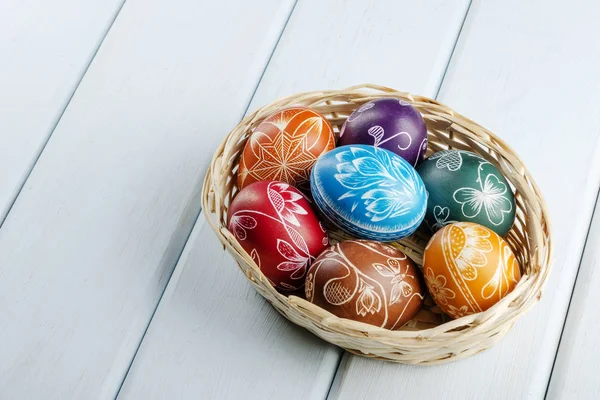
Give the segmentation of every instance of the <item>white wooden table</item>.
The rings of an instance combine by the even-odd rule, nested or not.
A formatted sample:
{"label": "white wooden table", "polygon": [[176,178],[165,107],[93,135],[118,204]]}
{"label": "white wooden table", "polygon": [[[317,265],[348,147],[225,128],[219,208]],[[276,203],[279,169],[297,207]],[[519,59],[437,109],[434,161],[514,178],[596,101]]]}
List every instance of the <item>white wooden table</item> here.
{"label": "white wooden table", "polygon": [[[600,357],[600,271],[600,211],[593,217],[600,181],[600,4],[595,0],[388,0],[220,0],[2,0],[0,12],[0,399],[512,399],[600,399],[596,365]],[[245,281],[200,214],[200,185],[214,148],[245,113],[279,97],[305,90],[339,88],[368,81],[436,98],[498,133],[521,155],[544,192],[553,220],[556,261],[543,299],[496,347],[467,360],[435,367],[416,367],[380,362],[349,355],[282,319]]]}

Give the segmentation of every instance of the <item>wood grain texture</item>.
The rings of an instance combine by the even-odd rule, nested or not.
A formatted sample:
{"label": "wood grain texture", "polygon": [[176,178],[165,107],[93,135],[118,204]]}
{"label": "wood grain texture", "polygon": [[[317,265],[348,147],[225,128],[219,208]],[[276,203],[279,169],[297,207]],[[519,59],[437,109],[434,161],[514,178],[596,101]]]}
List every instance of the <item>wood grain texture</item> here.
{"label": "wood grain texture", "polygon": [[568,4],[556,1],[537,1],[523,2],[510,0],[506,2],[475,1],[472,5],[440,94],[440,100],[495,132],[515,148],[538,182],[548,203],[553,221],[555,260],[553,271],[541,302],[517,323],[514,329],[493,349],[461,362],[433,367],[413,367],[389,364],[353,357],[345,359],[337,374],[330,398],[336,399],[388,398],[393,393],[397,398],[501,399],[543,398],[548,381],[600,180],[599,140],[600,132],[599,88],[600,48],[598,42],[600,27],[596,22],[600,9],[595,1],[580,1]]}
{"label": "wood grain texture", "polygon": [[24,1],[18,0],[5,0],[0,3],[0,91],[0,226],[33,165],[112,22],[124,0],[58,0],[50,2],[43,0]]}
{"label": "wood grain texture", "polygon": [[[229,255],[224,252],[207,223],[200,217],[145,337],[120,394],[119,399],[201,398],[212,399],[321,399],[326,396],[342,351],[282,319],[252,288]],[[297,4],[251,104],[250,110],[284,95],[317,88],[322,89],[347,86],[365,81],[379,82],[434,96],[468,5],[466,1],[416,3],[407,1],[393,2],[336,1],[324,2],[309,0]],[[405,59],[403,51],[415,56],[411,63]],[[424,24],[432,29],[418,31]]]}
{"label": "wood grain texture", "polygon": [[130,0],[125,4],[73,98],[0,231],[0,339],[0,399],[43,398],[47,399],[114,398],[192,227],[200,206],[199,183],[221,134],[237,122],[243,114],[293,4],[271,0],[250,3],[240,0],[207,3],[189,0]]}
{"label": "wood grain texture", "polygon": [[573,295],[571,301],[557,356],[548,387],[547,399],[597,399],[600,392],[600,381],[597,377],[597,364],[600,357],[600,340],[598,334],[600,330],[600,314],[596,311],[600,301],[600,293],[597,289],[600,285],[600,205],[598,200],[595,210],[582,259]]}

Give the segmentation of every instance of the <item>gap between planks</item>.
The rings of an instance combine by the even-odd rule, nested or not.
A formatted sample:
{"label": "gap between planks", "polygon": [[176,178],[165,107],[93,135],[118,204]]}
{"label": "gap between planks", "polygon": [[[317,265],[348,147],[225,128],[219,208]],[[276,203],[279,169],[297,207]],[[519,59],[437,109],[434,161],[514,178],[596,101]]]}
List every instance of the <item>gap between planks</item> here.
{"label": "gap between planks", "polygon": [[[526,2],[510,1],[506,3],[476,2],[466,23],[468,32],[458,45],[458,51],[443,88],[441,99],[452,104],[459,110],[491,127],[509,141],[525,159],[527,165],[540,185],[553,214],[556,261],[541,302],[524,316],[498,345],[481,354],[459,362],[426,368],[398,366],[354,359],[351,369],[347,371],[338,394],[342,398],[371,394],[394,393],[408,397],[441,396],[448,398],[543,397],[550,379],[550,371],[557,353],[559,336],[564,325],[564,319],[583,248],[600,180],[597,107],[598,93],[592,89],[599,83],[595,71],[600,63],[597,43],[592,38],[597,36],[597,26],[592,23],[600,9],[595,1],[578,1],[578,6],[542,1]],[[553,112],[556,92],[560,92],[570,99]],[[567,81],[553,81],[553,76],[558,73],[574,77]],[[569,191],[560,186],[561,179],[570,183]],[[587,62],[572,62],[585,53]],[[473,370],[479,370],[478,379],[470,380]],[[457,381],[468,383],[461,388],[456,386]]]}
{"label": "gap between planks", "polygon": [[[453,46],[446,63],[446,66],[442,75],[439,81],[435,94],[433,98],[437,100],[441,90],[442,86],[447,74],[459,40],[461,36],[465,23],[470,11],[473,0],[469,0],[469,1],[463,16],[462,21],[455,37]],[[359,357],[345,351],[344,351],[336,367],[336,372],[328,390],[326,397],[327,400],[331,399],[332,391],[337,383],[341,381],[338,376],[341,370],[342,375],[345,371],[340,368],[344,362],[343,360],[349,357]]]}
{"label": "gap between planks", "polygon": [[[92,55],[81,72],[80,76],[76,79],[76,83],[73,89],[68,96],[68,98],[55,120],[52,124],[49,132],[39,145],[39,148],[34,155],[32,162],[24,173],[24,177],[18,185],[12,198],[7,199],[8,202],[4,213],[0,207],[0,229],[1,229],[23,189],[44,150],[45,149],[61,119],[78,89],[90,66],[95,58],[107,35],[111,29],[126,1],[127,0],[123,0],[118,6],[105,31],[102,33],[101,38],[94,50]],[[4,199],[0,199],[0,206],[2,206],[1,201]]]}
{"label": "gap between planks", "polygon": [[[552,390],[556,371],[557,363],[560,362],[559,357],[562,346],[568,347],[567,343],[563,343],[565,331],[569,329],[569,324],[577,324],[577,321],[571,322],[569,317],[570,313],[575,313],[572,309],[574,299],[576,296],[577,287],[583,283],[579,281],[580,275],[587,267],[584,263],[587,253],[594,251],[587,246],[596,246],[597,234],[593,236],[595,227],[594,225],[600,223],[600,208],[598,207],[600,200],[600,186],[599,184],[593,210],[589,223],[582,252],[571,290],[571,294],[566,312],[564,316],[563,324],[557,346],[544,396],[545,400],[550,394],[554,396],[559,395],[556,391],[560,392],[561,387],[556,388],[554,392]],[[597,341],[591,343],[591,349],[595,348],[598,344]],[[599,142],[597,153],[600,154],[600,144]],[[582,387],[584,391],[590,388]],[[595,264],[590,267],[591,269],[597,265]],[[575,305],[581,307],[580,303]],[[600,167],[599,164],[596,168]]]}
{"label": "gap between planks", "polygon": [[[0,233],[0,252],[8,261],[0,267],[4,299],[2,334],[16,339],[13,346],[2,351],[5,360],[0,387],[4,396],[40,392],[48,398],[97,393],[99,397],[114,396],[172,269],[198,212],[199,196],[194,196],[193,183],[209,154],[193,150],[215,145],[215,140],[198,134],[198,125],[209,131],[221,131],[215,126],[231,124],[246,106],[279,31],[292,3],[263,2],[271,11],[257,10],[241,1],[233,2],[242,11],[233,17],[225,4],[200,5],[192,1],[181,1],[178,8],[166,1],[128,1],[90,68],[31,175],[28,184]],[[206,10],[240,25],[237,31],[225,27],[219,31],[227,47],[209,38],[203,42],[203,53],[187,51],[186,38],[197,44],[195,37],[222,28],[221,18],[200,25],[194,18]],[[198,101],[204,102],[205,109],[228,106],[230,111],[211,121],[200,120],[196,107]],[[221,71],[228,80],[215,82],[212,76]],[[216,62],[206,64],[201,56],[218,56]],[[36,376],[26,388],[14,384]],[[261,26],[249,32],[250,24],[246,17]],[[219,99],[208,96],[218,90],[225,92]],[[136,140],[138,130],[145,132],[144,140]],[[145,96],[148,87],[159,96]],[[30,217],[35,230],[22,220]],[[168,22],[157,28],[155,22]]]}
{"label": "gap between planks", "polygon": [[[432,68],[428,65],[426,66],[432,69],[431,70],[432,75],[430,77],[435,77],[435,82],[429,82],[428,81],[429,85],[422,85],[421,89],[420,87],[412,87],[408,90],[414,90],[415,92],[428,94],[432,96],[438,91],[441,85],[441,81],[446,72],[453,52],[456,45],[459,33],[468,11],[470,6],[470,2],[464,1],[464,9],[461,3],[461,15],[452,15],[453,19],[455,18],[456,25],[454,25],[452,30],[453,34],[453,41],[445,44],[450,51],[445,55],[446,51],[442,52],[445,56],[444,62],[440,61],[439,70],[439,75],[438,72],[438,68]],[[264,95],[264,91],[265,87],[259,83],[257,86],[257,90],[255,90],[255,99],[260,98],[264,102],[265,99],[268,99],[272,96]],[[332,378],[334,372],[341,361],[341,357],[338,356],[335,365],[332,365]],[[331,385],[334,381],[334,379],[330,379],[328,387],[329,386],[328,390],[331,390]],[[276,86],[275,84],[270,87],[266,89],[267,91],[272,90],[272,86]],[[156,315],[151,323],[156,323]],[[299,90],[306,90],[306,87],[300,87]],[[313,89],[324,89],[324,87],[316,87]],[[185,267],[183,265],[176,267],[177,269]],[[260,101],[252,101],[252,103],[260,103]],[[423,83],[422,82],[419,76],[419,84]],[[349,84],[356,83],[358,82],[353,81]],[[435,65],[440,60],[436,60]],[[281,64],[277,66],[281,69]],[[257,95],[258,91],[263,91]],[[266,69],[263,73],[263,77],[266,71]],[[322,394],[326,395],[327,391]],[[173,283],[171,279],[170,285]],[[139,357],[135,358],[139,361]],[[263,80],[261,76],[261,83]],[[280,45],[277,47],[281,47],[281,43]],[[271,63],[269,62],[269,68]],[[309,73],[312,71],[306,71]],[[275,83],[278,81],[275,79]],[[426,89],[422,88],[426,86]],[[194,228],[198,230],[198,227]],[[189,242],[186,246],[189,246]],[[236,273],[240,272],[234,271]],[[131,375],[128,376],[131,378]],[[428,71],[430,70],[426,68]],[[260,86],[260,90],[258,89]],[[274,97],[278,97],[277,95]]]}
{"label": "gap between planks", "polygon": [[[139,341],[136,349],[132,357],[114,398],[118,398],[142,343],[152,322],[166,290],[175,272],[175,270],[190,240],[191,234],[199,220],[202,210],[201,206],[197,209],[195,218],[189,229],[185,234],[185,239],[184,243],[175,259],[174,265],[161,293],[158,301],[155,306],[151,316],[143,333]],[[266,63],[259,77],[249,100],[243,113],[244,115],[247,113],[253,98],[268,66],[286,27],[292,15],[298,0],[294,0],[289,13],[276,40]],[[202,189],[202,185],[198,185],[198,189]],[[204,219],[201,223],[204,224]]]}

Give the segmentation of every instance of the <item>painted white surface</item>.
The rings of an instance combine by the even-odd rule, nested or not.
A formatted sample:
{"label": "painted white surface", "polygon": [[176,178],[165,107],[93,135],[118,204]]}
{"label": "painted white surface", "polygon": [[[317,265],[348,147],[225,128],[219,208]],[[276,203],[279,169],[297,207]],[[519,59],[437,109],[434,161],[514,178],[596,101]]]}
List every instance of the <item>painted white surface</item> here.
{"label": "painted white surface", "polygon": [[437,92],[469,3],[465,0],[415,2],[407,0],[395,1],[334,0],[330,1],[300,0],[249,108],[252,111],[282,96],[310,90],[340,89],[362,83],[373,83],[434,97]]}
{"label": "painted white surface", "polygon": [[54,1],[40,0],[25,1],[21,0],[2,0],[0,4],[0,225],[52,130],[57,122],[124,0],[58,0]]}
{"label": "painted white surface", "polygon": [[129,0],[124,6],[57,127],[0,232],[0,392],[1,399],[65,399],[114,398],[191,229],[200,206],[198,184],[221,135],[241,118],[292,7],[291,1],[266,0],[259,2],[236,0],[206,3],[193,0]]}
{"label": "painted white surface", "polygon": [[[200,217],[141,346],[120,394],[119,399],[198,399],[322,399],[326,397],[341,351],[283,319],[251,287],[228,254],[223,251],[210,227]],[[301,0],[296,6],[249,109],[254,109],[284,95],[311,89],[339,88],[363,82],[376,82],[434,96],[445,68],[468,5],[465,0],[418,3],[407,1],[394,2],[334,1]],[[400,49],[415,56],[409,63]]]}
{"label": "painted white surface", "polygon": [[233,259],[224,250],[202,214],[198,220],[164,295],[118,399],[237,399],[242,398],[265,399],[322,399],[327,392],[334,376],[340,353],[338,349],[316,338],[310,333],[291,324],[277,313],[246,281]]}
{"label": "painted white surface", "polygon": [[[541,302],[517,323],[514,329],[494,348],[464,361],[435,367],[413,367],[379,362],[348,356],[339,369],[330,397],[334,399],[392,398],[495,399],[540,399],[544,397],[557,346],[600,180],[599,144],[600,128],[600,50],[599,4],[593,0],[568,3],[542,0],[528,1],[511,0],[502,2],[474,1],[438,99],[494,131],[511,144],[525,162],[543,191],[553,219],[555,265]],[[594,373],[590,364],[589,380]],[[594,311],[592,302],[587,311]]]}
{"label": "painted white surface", "polygon": [[597,202],[578,275],[566,322],[548,389],[548,399],[597,399],[600,394],[600,381],[597,376],[598,364],[600,357],[600,314],[597,309],[600,302],[600,292],[598,288],[600,284],[600,206]]}
{"label": "painted white surface", "polygon": [[[0,337],[6,345],[0,347],[0,398],[114,398],[199,209],[199,182],[215,146],[242,115],[293,4],[267,0],[258,5],[234,0],[221,5],[188,1],[128,0],[0,232]],[[536,1],[474,2],[439,99],[498,133],[522,156],[545,193],[554,221],[556,263],[543,299],[497,347],[469,360],[438,367],[411,367],[344,356],[330,398],[441,398],[448,399],[543,398],[545,392],[599,182],[600,84],[599,6],[591,0],[567,3]],[[200,216],[125,383],[120,398],[325,398],[340,351],[282,319],[245,281]],[[251,104],[251,110],[278,97],[303,90],[337,88],[368,81],[431,96],[436,93],[468,2],[380,2],[300,0]],[[0,86],[0,219],[69,99],[120,3],[61,0],[53,2],[1,2],[0,33],[0,59]],[[590,234],[547,398],[597,398],[594,362],[598,359],[595,308],[600,300],[595,292],[600,224],[597,215]]]}

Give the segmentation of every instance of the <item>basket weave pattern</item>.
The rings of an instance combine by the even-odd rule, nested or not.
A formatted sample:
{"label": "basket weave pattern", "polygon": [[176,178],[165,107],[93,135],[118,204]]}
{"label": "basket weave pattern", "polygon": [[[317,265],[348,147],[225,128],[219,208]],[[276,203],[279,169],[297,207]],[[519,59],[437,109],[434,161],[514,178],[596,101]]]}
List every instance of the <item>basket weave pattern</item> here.
{"label": "basket weave pattern", "polygon": [[[336,91],[323,91],[302,93],[284,98],[259,109],[242,120],[230,133],[216,151],[204,182],[202,204],[207,219],[221,241],[236,260],[241,269],[259,293],[289,320],[309,330],[318,336],[355,354],[409,364],[434,364],[465,358],[492,346],[508,332],[518,318],[539,300],[550,270],[551,258],[551,233],[547,207],[536,184],[519,158],[504,142],[486,129],[434,100],[375,85],[366,84]],[[516,221],[507,238],[520,264],[523,276],[516,289],[487,311],[450,321],[427,295],[422,311],[401,330],[393,331],[337,317],[299,297],[282,295],[275,290],[227,228],[227,209],[237,191],[236,183],[237,163],[249,136],[262,120],[279,109],[291,106],[305,106],[321,113],[330,121],[337,134],[349,114],[366,102],[383,97],[401,98],[409,102],[421,112],[427,125],[429,145],[428,154],[448,148],[467,150],[477,153],[498,167],[510,183],[515,193]],[[419,231],[412,236],[391,244],[400,249],[420,265],[429,234]],[[328,226],[332,243],[349,237]]]}

